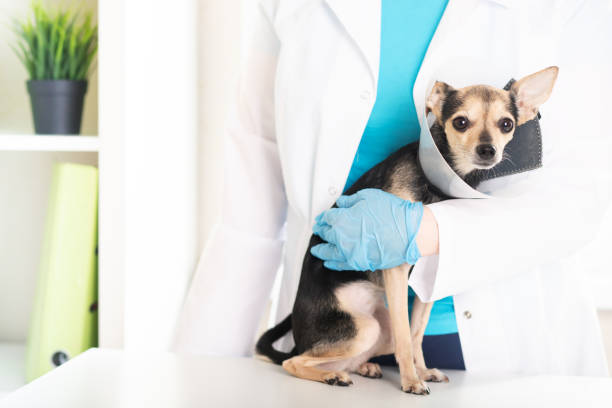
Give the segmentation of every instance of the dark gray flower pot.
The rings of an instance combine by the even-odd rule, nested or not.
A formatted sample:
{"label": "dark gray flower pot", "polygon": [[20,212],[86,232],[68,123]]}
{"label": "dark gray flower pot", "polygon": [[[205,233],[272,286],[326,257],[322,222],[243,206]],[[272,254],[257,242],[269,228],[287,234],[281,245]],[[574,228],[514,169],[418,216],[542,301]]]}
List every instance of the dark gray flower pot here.
{"label": "dark gray flower pot", "polygon": [[29,80],[27,83],[27,88],[30,95],[31,104],[36,134],[79,134],[81,126],[84,98],[87,88],[87,81],[63,80]]}

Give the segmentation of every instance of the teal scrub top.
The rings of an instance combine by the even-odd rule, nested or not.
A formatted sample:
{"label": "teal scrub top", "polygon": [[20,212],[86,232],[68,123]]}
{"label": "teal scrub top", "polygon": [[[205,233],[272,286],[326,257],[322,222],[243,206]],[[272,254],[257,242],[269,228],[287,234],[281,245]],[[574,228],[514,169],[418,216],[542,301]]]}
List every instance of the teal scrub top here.
{"label": "teal scrub top", "polygon": [[[420,128],[413,99],[413,86],[428,46],[449,0],[382,0],[380,63],[377,96],[374,106],[362,137],[345,186],[345,190],[349,187],[367,171],[404,145],[417,141],[420,133]],[[435,335],[457,333],[457,327],[452,296],[435,301],[425,335]],[[414,298],[414,292],[410,290],[410,306]]]}

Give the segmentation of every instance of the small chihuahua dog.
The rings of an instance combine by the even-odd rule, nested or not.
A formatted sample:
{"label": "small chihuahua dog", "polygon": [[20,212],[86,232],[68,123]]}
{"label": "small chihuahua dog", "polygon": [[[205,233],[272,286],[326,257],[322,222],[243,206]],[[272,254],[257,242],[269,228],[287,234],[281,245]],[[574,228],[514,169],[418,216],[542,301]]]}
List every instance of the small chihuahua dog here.
{"label": "small chihuahua dog", "polygon": [[[369,361],[372,357],[394,353],[399,366],[402,391],[415,394],[430,394],[425,381],[448,382],[448,377],[437,369],[426,367],[421,346],[432,305],[415,298],[411,316],[408,320],[408,278],[412,266],[406,264],[380,271],[335,271],[326,269],[321,260],[311,255],[310,248],[324,241],[313,235],[304,259],[301,277],[292,314],[261,336],[256,347],[257,353],[268,358],[296,377],[341,386],[352,385],[348,372],[355,372],[365,377],[382,378],[380,366]],[[456,89],[442,82],[435,84],[426,102],[427,112],[432,112],[437,117],[431,131],[439,150],[456,173],[475,188],[477,182],[469,179],[478,169],[490,169],[502,161],[504,149],[513,136],[516,127],[535,118],[540,105],[549,98],[558,74],[558,67],[550,67],[514,82],[508,91],[484,85],[479,85]],[[350,195],[367,188],[382,189],[403,199],[428,204],[449,198],[429,183],[418,163],[418,141],[405,146],[364,174],[346,193]],[[273,343],[292,329],[296,347],[288,354],[275,350]],[[389,307],[385,306],[384,293]]]}

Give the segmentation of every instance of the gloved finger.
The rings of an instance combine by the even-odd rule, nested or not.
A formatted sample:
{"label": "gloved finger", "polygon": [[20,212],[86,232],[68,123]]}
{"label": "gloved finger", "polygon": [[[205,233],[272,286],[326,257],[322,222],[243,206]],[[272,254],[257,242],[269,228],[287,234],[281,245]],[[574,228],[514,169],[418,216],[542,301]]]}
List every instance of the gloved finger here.
{"label": "gloved finger", "polygon": [[345,262],[329,261],[325,261],[324,264],[325,268],[337,271],[352,270],[356,270],[355,268],[351,267],[352,266]]}
{"label": "gloved finger", "polygon": [[346,260],[344,256],[338,249],[335,245],[329,244],[320,244],[311,248],[311,254],[322,260],[326,261],[343,262]]}
{"label": "gloved finger", "polygon": [[335,237],[336,237],[335,233],[333,231],[331,226],[324,224],[315,224],[313,227],[313,233],[329,243],[336,244],[337,244]]}
{"label": "gloved finger", "polygon": [[328,224],[328,225],[332,225],[336,222],[343,210],[342,210],[338,208],[332,208],[327,210],[320,214],[317,218],[317,224],[323,225]]}
{"label": "gloved finger", "polygon": [[321,212],[315,219],[315,223],[321,223],[322,218],[325,211]]}
{"label": "gloved finger", "polygon": [[337,207],[342,208],[346,208],[351,207],[361,200],[363,200],[363,196],[359,192],[352,195],[347,196],[343,195],[338,198],[336,202]]}

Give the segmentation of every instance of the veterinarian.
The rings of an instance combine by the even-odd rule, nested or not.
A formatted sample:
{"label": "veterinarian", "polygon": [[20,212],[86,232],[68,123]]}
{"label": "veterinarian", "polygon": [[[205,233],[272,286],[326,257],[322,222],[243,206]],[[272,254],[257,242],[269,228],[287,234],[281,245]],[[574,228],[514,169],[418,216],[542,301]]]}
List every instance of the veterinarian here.
{"label": "veterinarian", "polygon": [[[456,199],[425,206],[419,229],[409,237],[417,243],[420,256],[410,277],[410,288],[424,301],[436,301],[426,333],[426,357],[436,366],[486,372],[604,375],[608,374],[596,312],[584,282],[586,272],[570,258],[594,236],[608,201],[608,130],[610,57],[610,11],[605,1],[434,0],[430,1],[262,0],[246,38],[249,42],[242,67],[239,91],[225,140],[223,214],[204,250],[178,324],[176,348],[184,352],[227,355],[249,355],[279,266],[283,271],[277,319],[290,313],[298,284],[302,261],[317,216],[333,205],[345,189],[362,174],[402,145],[417,140],[427,92],[438,78],[459,87],[480,82],[503,88],[507,81],[555,64],[561,71],[552,96],[542,109],[543,168],[487,181],[481,187],[496,197],[485,200]],[[337,232],[348,235],[317,255],[346,268],[357,268],[353,259],[337,257],[350,252],[345,246],[369,244],[339,227]],[[367,222],[367,233],[376,234],[394,219]],[[372,208],[391,204],[382,194],[365,197]],[[365,216],[348,206],[357,218]],[[385,259],[398,255],[382,252]]]}

